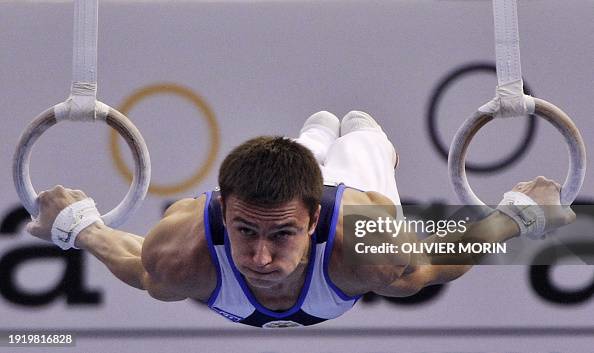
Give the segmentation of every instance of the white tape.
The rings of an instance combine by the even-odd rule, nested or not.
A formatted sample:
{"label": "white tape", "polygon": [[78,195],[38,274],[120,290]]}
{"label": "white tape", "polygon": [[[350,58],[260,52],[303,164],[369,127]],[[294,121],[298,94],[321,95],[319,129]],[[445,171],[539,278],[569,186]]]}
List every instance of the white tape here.
{"label": "white tape", "polygon": [[71,93],[68,99],[61,106],[54,108],[55,116],[58,121],[64,120],[81,121],[93,121],[97,120],[96,111],[97,73],[97,42],[98,20],[98,0],[75,0],[74,6],[73,65]]}
{"label": "white tape", "polygon": [[535,112],[535,105],[534,98],[523,93],[523,84],[522,80],[520,80],[497,86],[495,98],[479,108],[479,111],[493,116],[497,118],[504,118],[526,116]]}
{"label": "white tape", "polygon": [[80,232],[89,226],[97,222],[103,224],[100,213],[95,206],[94,199],[87,198],[83,200],[73,203],[62,210],[58,215],[54,221],[51,232],[52,238],[52,242],[64,250],[77,247],[74,246],[76,238]]}
{"label": "white tape", "polygon": [[512,218],[519,226],[521,236],[526,236],[532,239],[539,239],[543,236],[546,224],[546,220],[542,208],[531,198],[522,192],[509,191],[504,194],[504,196],[497,209],[501,212]]}
{"label": "white tape", "polygon": [[[59,122],[63,120],[80,121],[88,121],[93,122],[98,120],[105,121],[110,108],[111,107],[97,100],[93,97],[92,99],[95,105],[94,112],[90,113],[80,114],[81,109],[87,109],[83,102],[81,107],[81,100],[85,97],[79,96],[71,96],[65,101],[54,106],[54,115],[57,121]],[[78,111],[73,113],[73,110]]]}
{"label": "white tape", "polygon": [[96,119],[96,120],[100,120],[105,121],[109,112],[110,106],[99,101],[96,101],[95,115]]}
{"label": "white tape", "polygon": [[521,69],[517,7],[516,0],[493,0],[493,7],[495,42],[496,64],[498,82],[495,98],[478,109],[483,112],[498,118],[503,118],[525,116],[534,112],[535,103],[532,97],[524,95]]}

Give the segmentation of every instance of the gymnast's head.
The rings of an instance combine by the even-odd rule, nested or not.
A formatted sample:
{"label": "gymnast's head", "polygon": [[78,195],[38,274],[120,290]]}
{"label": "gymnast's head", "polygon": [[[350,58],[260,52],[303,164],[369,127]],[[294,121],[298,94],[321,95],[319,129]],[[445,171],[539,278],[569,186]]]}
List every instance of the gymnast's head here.
{"label": "gymnast's head", "polygon": [[225,159],[220,167],[218,181],[220,189],[224,220],[230,240],[232,258],[239,270],[253,286],[267,288],[281,282],[291,275],[307,259],[310,240],[318,220],[323,187],[321,171],[313,154],[305,147],[285,137],[276,137],[262,136],[247,141],[234,149]]}

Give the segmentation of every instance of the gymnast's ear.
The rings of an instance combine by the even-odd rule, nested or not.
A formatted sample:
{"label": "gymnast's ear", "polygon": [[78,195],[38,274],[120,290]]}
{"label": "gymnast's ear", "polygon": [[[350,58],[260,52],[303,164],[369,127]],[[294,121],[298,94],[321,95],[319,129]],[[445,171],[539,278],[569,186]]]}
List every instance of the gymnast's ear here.
{"label": "gymnast's ear", "polygon": [[225,218],[226,220],[225,210],[226,212],[225,202],[221,195],[217,196],[217,201],[218,199],[221,209],[221,211],[223,224],[226,228],[226,223]]}
{"label": "gymnast's ear", "polygon": [[318,205],[317,209],[312,218],[310,218],[308,233],[310,236],[313,235],[314,232],[318,223],[321,211],[321,205]]}

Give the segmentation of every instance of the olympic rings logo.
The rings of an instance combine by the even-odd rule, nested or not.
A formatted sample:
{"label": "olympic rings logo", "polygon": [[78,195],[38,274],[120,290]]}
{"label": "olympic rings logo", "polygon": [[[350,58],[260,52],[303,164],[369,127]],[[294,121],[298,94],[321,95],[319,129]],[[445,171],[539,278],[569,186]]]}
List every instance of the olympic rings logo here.
{"label": "olympic rings logo", "polygon": [[[158,184],[151,182],[148,192],[155,195],[164,196],[180,193],[189,189],[201,182],[208,174],[211,170],[213,166],[220,147],[220,130],[214,113],[204,99],[190,89],[179,85],[168,83],[163,83],[142,87],[126,98],[118,110],[125,115],[128,115],[132,108],[145,98],[161,94],[169,94],[177,96],[189,101],[195,106],[205,119],[209,130],[210,142],[206,161],[202,163],[190,177],[179,182],[171,184]],[[110,133],[110,149],[113,161],[117,170],[128,182],[132,182],[132,173],[124,161],[118,141],[117,131],[113,130]]]}

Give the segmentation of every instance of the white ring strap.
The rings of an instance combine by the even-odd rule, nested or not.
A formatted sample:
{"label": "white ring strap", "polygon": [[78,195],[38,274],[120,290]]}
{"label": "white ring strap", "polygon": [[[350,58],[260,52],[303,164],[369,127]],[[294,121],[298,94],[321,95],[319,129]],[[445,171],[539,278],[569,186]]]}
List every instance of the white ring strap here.
{"label": "white ring strap", "polygon": [[94,121],[97,119],[104,119],[106,115],[100,114],[97,117],[96,110],[97,74],[98,0],[75,0],[74,9],[73,66],[71,92],[70,96],[64,103],[55,109],[55,116],[58,121],[65,119],[77,121]]}
{"label": "white ring strap", "polygon": [[498,85],[496,89],[496,97],[492,100],[480,108],[479,111],[501,118],[523,116],[534,113],[535,105],[534,101],[531,96],[524,95],[521,67],[520,55],[517,4],[516,0],[493,0],[493,10],[495,34],[496,70],[497,68]]}
{"label": "white ring strap", "polygon": [[503,85],[522,80],[520,57],[517,5],[516,0],[493,0],[493,9],[495,33],[496,66],[497,70],[498,84]]}

